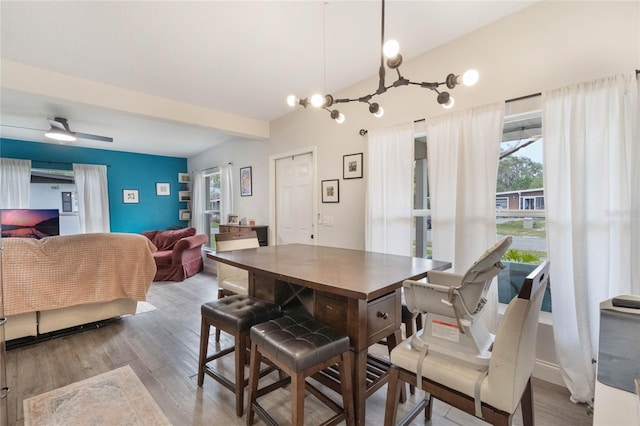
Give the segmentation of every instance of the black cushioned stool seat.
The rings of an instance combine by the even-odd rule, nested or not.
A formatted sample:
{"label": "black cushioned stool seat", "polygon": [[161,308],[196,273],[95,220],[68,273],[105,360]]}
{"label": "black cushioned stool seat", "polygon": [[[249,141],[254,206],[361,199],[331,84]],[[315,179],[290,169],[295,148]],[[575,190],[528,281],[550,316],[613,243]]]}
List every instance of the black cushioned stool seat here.
{"label": "black cushioned stool seat", "polygon": [[[254,410],[268,423],[276,423],[257,402],[257,398],[279,387],[273,385],[258,391],[259,371],[260,360],[263,356],[290,377],[278,384],[292,383],[292,425],[300,425],[304,424],[304,397],[305,387],[338,414],[324,424],[333,424],[345,420],[350,425],[354,424],[354,417],[350,344],[348,336],[308,316],[297,313],[291,313],[275,319],[255,325],[251,328],[250,335],[252,344],[247,415],[247,425],[253,424]],[[339,367],[343,406],[341,407],[305,380],[305,378],[337,363]]]}
{"label": "black cushioned stool seat", "polygon": [[[247,340],[250,328],[254,325],[281,316],[280,306],[245,295],[234,295],[203,304],[201,308],[201,319],[200,349],[198,375],[198,386],[202,386],[205,373],[232,391],[236,393],[236,414],[240,417],[243,413],[244,389],[246,382],[244,372],[244,367],[247,360],[246,356]],[[235,339],[235,346],[221,350],[208,356],[209,331],[212,326],[233,335]],[[207,364],[212,361],[235,351],[235,383],[211,368]]]}

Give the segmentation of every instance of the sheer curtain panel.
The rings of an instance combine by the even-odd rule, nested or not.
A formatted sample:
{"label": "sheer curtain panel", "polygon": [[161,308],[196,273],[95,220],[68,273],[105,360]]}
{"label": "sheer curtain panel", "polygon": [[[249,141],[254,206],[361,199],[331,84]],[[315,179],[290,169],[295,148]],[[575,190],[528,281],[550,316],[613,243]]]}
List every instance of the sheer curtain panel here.
{"label": "sheer curtain panel", "polygon": [[192,222],[197,234],[207,234],[207,230],[205,228],[205,217],[203,213],[205,209],[205,193],[203,172],[195,172],[193,176],[193,186],[192,193],[193,197],[192,216]]}
{"label": "sheer curtain panel", "polygon": [[[504,103],[497,103],[427,119],[427,147],[428,169],[431,199],[433,258],[452,262],[454,271],[464,273],[479,255],[496,242],[495,198],[499,153],[504,117]],[[497,324],[497,282],[488,293],[488,307],[485,312],[485,320],[491,330],[495,329]]]}
{"label": "sheer curtain panel", "polygon": [[414,141],[415,133],[413,122],[378,131],[371,131],[368,138],[365,173],[366,177],[365,214],[365,248],[370,251],[401,255],[410,255],[412,238],[413,178]]}
{"label": "sheer curtain panel", "polygon": [[18,209],[29,208],[30,179],[31,179],[31,160],[24,160],[5,158],[0,158],[0,208],[11,208]]}
{"label": "sheer curtain panel", "polygon": [[221,214],[220,223],[227,223],[228,214],[233,213],[233,189],[232,168],[232,164],[227,164],[220,167],[221,191],[220,214]]}
{"label": "sheer curtain panel", "polygon": [[562,376],[575,402],[590,402],[594,394],[595,366],[591,361],[597,357],[599,327],[599,302],[620,294],[640,294],[640,278],[637,268],[640,252],[639,176],[640,154],[637,129],[637,81],[633,72],[561,88],[543,93],[544,179],[548,242],[552,282],[552,309],[555,344]]}
{"label": "sheer curtain panel", "polygon": [[82,233],[106,233],[110,232],[109,204],[108,194],[107,171],[107,166],[101,165],[73,164],[78,201],[80,229]]}

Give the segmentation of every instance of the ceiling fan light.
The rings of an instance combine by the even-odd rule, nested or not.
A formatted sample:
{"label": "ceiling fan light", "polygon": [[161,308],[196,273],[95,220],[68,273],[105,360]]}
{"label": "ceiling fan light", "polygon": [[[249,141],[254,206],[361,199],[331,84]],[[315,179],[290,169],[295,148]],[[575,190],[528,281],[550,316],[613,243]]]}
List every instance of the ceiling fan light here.
{"label": "ceiling fan light", "polygon": [[51,139],[52,139],[63,142],[71,142],[76,141],[76,137],[71,133],[54,128],[52,128],[47,132],[46,131],[45,136]]}

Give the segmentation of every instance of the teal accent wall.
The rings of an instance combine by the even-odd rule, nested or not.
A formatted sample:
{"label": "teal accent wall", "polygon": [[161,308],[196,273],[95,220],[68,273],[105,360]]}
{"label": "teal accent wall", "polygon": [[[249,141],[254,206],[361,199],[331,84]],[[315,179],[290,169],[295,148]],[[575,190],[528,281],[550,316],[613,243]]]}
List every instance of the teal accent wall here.
{"label": "teal accent wall", "polygon": [[[186,209],[186,204],[178,201],[178,193],[184,186],[178,182],[178,173],[187,173],[187,159],[98,149],[82,148],[65,145],[32,142],[9,139],[0,139],[0,157],[32,160],[32,167],[37,168],[64,169],[72,170],[72,163],[107,165],[110,223],[112,232],[138,233],[148,230],[160,230],[172,227],[186,227],[188,222],[179,221],[179,209]],[[139,193],[139,204],[123,204],[122,189],[137,189]],[[156,182],[170,183],[170,196],[156,196]]]}

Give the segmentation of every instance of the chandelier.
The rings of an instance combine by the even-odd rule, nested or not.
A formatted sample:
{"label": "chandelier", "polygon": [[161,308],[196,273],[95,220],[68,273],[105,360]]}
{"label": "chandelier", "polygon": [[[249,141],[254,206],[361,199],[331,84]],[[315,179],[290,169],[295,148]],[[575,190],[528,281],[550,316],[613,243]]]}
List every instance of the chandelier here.
{"label": "chandelier", "polygon": [[[310,99],[306,98],[299,98],[294,95],[287,96],[287,104],[292,107],[300,105],[305,108],[310,105],[316,108],[322,108],[330,113],[330,117],[338,123],[342,123],[346,120],[344,114],[337,109],[331,109],[334,105],[353,102],[360,102],[368,104],[369,112],[376,117],[381,117],[385,111],[377,102],[370,102],[374,97],[383,94],[389,89],[404,86],[412,85],[431,90],[437,93],[437,102],[447,109],[451,108],[455,101],[448,91],[440,91],[440,87],[445,85],[450,91],[460,84],[471,86],[478,82],[479,75],[476,70],[468,70],[462,75],[448,74],[444,82],[413,82],[403,76],[399,70],[403,60],[398,41],[391,39],[385,42],[384,32],[385,26],[385,0],[382,0],[381,27],[381,46],[378,88],[374,92],[353,98],[335,98],[330,94],[323,95],[319,94],[312,95]],[[386,86],[386,77],[385,58],[387,67],[391,70],[395,70],[397,74],[397,80]]]}

